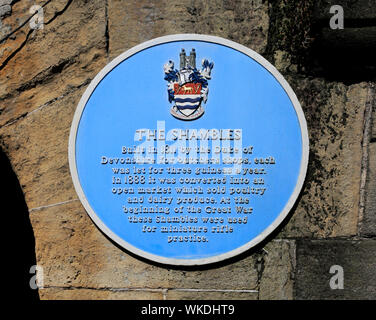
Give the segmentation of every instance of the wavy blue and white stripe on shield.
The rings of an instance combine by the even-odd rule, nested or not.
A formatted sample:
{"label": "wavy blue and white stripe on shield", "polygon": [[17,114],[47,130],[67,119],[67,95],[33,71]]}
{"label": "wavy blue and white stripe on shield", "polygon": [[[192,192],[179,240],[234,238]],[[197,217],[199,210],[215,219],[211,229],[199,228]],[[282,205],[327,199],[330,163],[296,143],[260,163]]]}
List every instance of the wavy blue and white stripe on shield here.
{"label": "wavy blue and white stripe on shield", "polygon": [[196,94],[196,95],[193,94],[188,96],[186,95],[175,95],[174,99],[177,107],[179,109],[196,109],[199,107],[202,98],[200,94]]}

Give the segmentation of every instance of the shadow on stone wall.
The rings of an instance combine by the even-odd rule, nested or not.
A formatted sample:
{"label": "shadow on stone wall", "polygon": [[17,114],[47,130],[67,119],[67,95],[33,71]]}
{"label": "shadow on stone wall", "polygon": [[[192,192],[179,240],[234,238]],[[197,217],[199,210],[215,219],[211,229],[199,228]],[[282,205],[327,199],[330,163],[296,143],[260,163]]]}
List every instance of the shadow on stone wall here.
{"label": "shadow on stone wall", "polygon": [[39,300],[38,291],[30,288],[29,282],[33,275],[29,273],[31,266],[36,265],[35,244],[35,239],[29,217],[29,211],[25,201],[23,193],[17,177],[12,168],[10,162],[0,147],[0,185],[2,204],[2,245],[4,252],[2,254],[2,261],[4,269],[3,278],[6,285],[2,287],[7,290],[7,296],[16,299]]}
{"label": "shadow on stone wall", "polygon": [[[270,23],[267,48],[263,55],[283,73],[301,74],[307,77],[323,78],[330,81],[335,81],[350,85],[365,81],[376,81],[376,68],[374,54],[376,47],[376,11],[371,1],[346,0],[342,1],[330,0],[292,0],[288,1],[282,0],[272,0],[269,9]],[[330,11],[331,5],[340,5],[344,8],[344,29],[331,29],[329,23],[333,15]]]}
{"label": "shadow on stone wall", "polygon": [[331,30],[328,26],[327,20],[319,20],[312,24],[312,32],[314,36],[314,40],[310,49],[308,58],[306,62],[306,69],[308,74],[314,76],[323,77],[330,81],[340,81],[348,85],[365,81],[375,81],[376,77],[376,70],[374,54],[376,49],[376,19],[368,19],[358,20],[346,19],[346,28],[343,30]]}

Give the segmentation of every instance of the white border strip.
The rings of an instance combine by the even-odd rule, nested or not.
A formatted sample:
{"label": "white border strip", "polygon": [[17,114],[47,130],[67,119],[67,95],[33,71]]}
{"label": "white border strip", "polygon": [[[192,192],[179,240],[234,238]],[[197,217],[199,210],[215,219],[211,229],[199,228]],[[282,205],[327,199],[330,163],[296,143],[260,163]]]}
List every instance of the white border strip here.
{"label": "white border strip", "polygon": [[[261,242],[264,239],[285,219],[297,199],[303,185],[308,165],[309,149],[309,142],[307,126],[303,111],[295,94],[287,82],[274,66],[270,64],[267,60],[257,53],[250,49],[240,44],[220,37],[214,36],[194,34],[177,34],[160,37],[143,43],[128,50],[114,59],[101,70],[91,82],[81,98],[74,115],[70,132],[68,152],[69,156],[69,162],[72,179],[79,198],[90,217],[99,228],[109,237],[121,246],[135,254],[153,261],[160,263],[174,265],[200,265],[212,263],[224,260],[240,254]],[[123,61],[142,50],[161,44],[175,41],[201,41],[223,45],[239,51],[253,59],[261,65],[273,75],[285,90],[291,101],[295,109],[300,125],[302,140],[302,156],[299,177],[294,190],[283,210],[270,226],[255,238],[246,244],[231,251],[213,257],[197,259],[182,259],[168,258],[152,254],[139,249],[125,241],[110,230],[99,218],[91,207],[85,196],[80,184],[76,164],[75,149],[77,132],[82,113],[92,93],[103,78],[113,69]]]}

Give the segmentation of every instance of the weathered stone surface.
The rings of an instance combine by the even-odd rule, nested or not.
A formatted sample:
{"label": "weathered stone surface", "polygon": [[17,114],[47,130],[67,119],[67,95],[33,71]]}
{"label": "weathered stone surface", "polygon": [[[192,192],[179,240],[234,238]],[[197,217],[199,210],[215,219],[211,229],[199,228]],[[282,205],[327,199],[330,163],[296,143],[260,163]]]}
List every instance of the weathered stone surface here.
{"label": "weathered stone surface", "polygon": [[105,65],[105,49],[91,48],[85,53],[80,54],[72,60],[63,62],[61,65],[53,66],[45,73],[41,74],[34,84],[18,93],[17,91],[16,96],[10,96],[4,99],[2,104],[3,112],[0,119],[0,125],[9,124],[42,106],[53,103],[55,100],[60,99],[64,96],[82,87],[86,87],[90,81]]}
{"label": "weathered stone surface", "polygon": [[163,300],[163,295],[161,291],[151,292],[153,291],[131,290],[123,291],[107,290],[103,290],[75,288],[68,289],[62,288],[46,288],[42,289],[39,289],[40,300]]}
{"label": "weathered stone surface", "polygon": [[84,89],[82,88],[69,95],[51,104],[37,110],[30,114],[26,117],[10,125],[6,126],[0,128],[0,142],[3,146],[3,150],[7,153],[11,161],[13,168],[17,175],[24,192],[26,201],[29,209],[52,204],[77,198],[70,174],[68,162],[68,141],[71,123],[75,109]]}
{"label": "weathered stone surface", "polygon": [[168,290],[166,297],[168,301],[169,300],[258,300],[258,292],[237,292],[215,291],[191,291],[173,290]]}
{"label": "weathered stone surface", "polygon": [[368,168],[365,195],[365,205],[363,217],[361,224],[360,231],[360,235],[367,237],[376,236],[376,178],[376,142],[369,144],[368,157]]}
{"label": "weathered stone surface", "polygon": [[35,235],[37,263],[44,267],[44,286],[99,288],[125,288],[129,289],[142,288],[163,288],[218,289],[253,290],[257,285],[257,272],[255,268],[255,262],[252,256],[231,264],[212,268],[205,270],[182,270],[163,268],[137,259],[120,249],[107,239],[94,225],[78,200],[69,203],[33,211],[30,216]]}
{"label": "weathered stone surface", "polygon": [[334,5],[340,5],[343,6],[345,22],[347,18],[348,19],[372,19],[376,18],[376,9],[375,4],[373,0],[346,0],[342,1],[334,0],[320,0],[315,2],[314,18],[319,19],[329,19],[334,15],[330,11],[330,7]]}
{"label": "weathered stone surface", "polygon": [[7,5],[11,5],[12,4],[12,0],[0,0],[0,6]]}
{"label": "weathered stone surface", "polygon": [[[8,123],[63,95],[72,89],[88,82],[105,65],[106,57],[106,38],[105,5],[103,1],[66,1],[60,0],[49,3],[45,8],[44,30],[31,30],[27,23],[13,36],[0,45],[0,98],[3,102],[0,108],[0,125]],[[23,21],[31,14],[27,13]],[[13,19],[15,13],[9,18]]]}
{"label": "weathered stone surface", "polygon": [[295,241],[283,240],[274,240],[265,247],[267,253],[263,255],[262,267],[260,280],[259,293],[259,299],[266,300],[280,300],[293,299],[293,285],[295,269]]}
{"label": "weathered stone surface", "polygon": [[291,65],[291,71],[294,72],[298,69],[303,70],[306,65],[306,54],[312,43],[313,39],[311,36],[312,15],[314,0],[290,0],[289,1],[281,0],[269,1],[269,20],[270,18],[268,40],[265,56],[274,64],[280,62],[283,55],[283,64],[287,64]]}
{"label": "weathered stone surface", "polygon": [[[302,299],[376,299],[376,280],[375,276],[376,264],[376,240],[315,240],[311,241],[305,240],[297,241],[297,265],[295,285],[295,299]],[[329,273],[330,267],[334,265],[338,265],[342,267],[344,271],[344,289],[338,289],[334,290],[330,288],[329,280],[335,275]]]}
{"label": "weathered stone surface", "polygon": [[[17,36],[23,37],[29,30],[29,25],[27,22],[33,14],[30,13],[30,9],[32,5],[39,5],[46,9],[45,5],[47,5],[47,0],[36,0],[32,2],[26,1],[14,1],[6,0],[9,2],[13,2],[11,5],[11,15],[2,18],[0,32],[1,39],[7,38],[12,32],[11,40],[15,40]],[[8,41],[7,45],[4,49],[8,50],[10,52],[13,47],[17,42],[12,41]],[[23,29],[19,29],[26,23],[27,28]],[[3,46],[2,46],[0,52],[2,52]],[[0,44],[2,44],[2,40]],[[1,58],[2,54],[0,54]]]}
{"label": "weathered stone surface", "polygon": [[109,19],[110,57],[115,57],[124,51],[144,41],[168,34],[189,33],[207,34],[219,36],[233,40],[245,45],[258,52],[262,52],[266,48],[268,29],[268,3],[262,0],[250,1],[245,0],[235,1],[221,1],[217,0],[203,1],[192,1],[188,2],[183,0],[172,1],[160,0],[139,0],[125,1],[114,0],[109,2]]}
{"label": "weathered stone surface", "polygon": [[12,9],[10,5],[4,4],[6,5],[0,5],[0,18],[1,18],[7,15],[11,14]]}
{"label": "weathered stone surface", "polygon": [[340,83],[331,83],[316,79],[302,79],[295,77],[287,77],[290,83],[295,91],[304,111],[308,126],[310,146],[309,164],[305,183],[296,207],[291,214],[291,219],[279,236],[284,237],[311,237],[320,238],[357,235],[361,165],[362,154],[361,143],[363,135],[363,122],[367,93],[367,84],[363,83],[347,87]]}

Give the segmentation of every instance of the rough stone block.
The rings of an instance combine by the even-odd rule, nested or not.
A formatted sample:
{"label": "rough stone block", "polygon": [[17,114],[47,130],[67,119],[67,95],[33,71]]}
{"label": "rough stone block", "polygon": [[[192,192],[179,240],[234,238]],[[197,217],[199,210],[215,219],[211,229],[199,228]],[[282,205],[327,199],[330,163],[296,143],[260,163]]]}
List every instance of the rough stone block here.
{"label": "rough stone block", "polygon": [[194,33],[216,35],[236,41],[258,52],[262,52],[266,49],[269,19],[267,2],[259,0],[255,1],[221,1],[217,0],[188,2],[183,0],[172,1],[160,0],[139,0],[123,1],[115,0],[109,2],[109,20],[110,56],[113,58],[133,46],[153,38],[169,34],[186,33]]}
{"label": "rough stone block", "polygon": [[[372,300],[376,299],[376,280],[375,276],[376,264],[376,240],[300,240],[297,243],[297,266],[295,284],[295,299],[368,299]],[[331,289],[329,281],[335,274],[328,273],[332,265],[338,265],[342,267],[344,272],[344,289]]]}
{"label": "rough stone block", "polygon": [[29,209],[52,204],[77,198],[70,174],[68,162],[68,140],[72,118],[78,102],[84,90],[81,88],[70,95],[66,96],[52,104],[39,109],[14,123],[0,128],[0,141],[13,166],[13,169],[19,178],[20,183],[25,195],[26,202]]}
{"label": "rough stone block", "polygon": [[49,287],[112,288],[116,289],[167,288],[250,290],[256,289],[258,279],[254,257],[250,256],[231,264],[215,266],[208,268],[188,270],[157,266],[148,262],[141,261],[115,245],[98,230],[81,205],[79,200],[64,204],[33,211],[30,216],[36,240],[36,252],[37,264],[44,267],[44,286]]}
{"label": "rough stone block", "polygon": [[260,283],[259,290],[259,299],[264,300],[280,300],[293,299],[293,285],[295,269],[295,241],[291,240],[276,240],[269,243],[265,248],[265,253],[262,258]]}
{"label": "rough stone block", "polygon": [[[0,125],[3,125],[21,117],[44,104],[48,103],[61,96],[68,93],[71,89],[87,83],[105,65],[106,57],[106,41],[105,32],[106,28],[105,5],[104,1],[75,1],[71,2],[59,0],[51,2],[45,6],[44,26],[43,30],[31,30],[28,22],[10,38],[0,44],[0,98],[3,102],[0,111],[1,116]],[[18,13],[14,12],[10,18],[25,21],[31,13],[23,13],[21,9]],[[27,5],[23,4],[23,10],[30,9]],[[20,3],[16,2],[15,7]]]}
{"label": "rough stone block", "polygon": [[[18,37],[23,38],[29,30],[29,25],[28,21],[31,16],[30,9],[32,5],[39,5],[46,9],[45,7],[48,0],[36,0],[32,2],[26,1],[15,1],[5,0],[5,2],[11,2],[10,4],[12,9],[11,14],[4,17],[3,16],[1,21],[2,25],[0,29],[0,35],[1,39],[10,38],[12,41],[8,41],[6,47],[2,46],[3,39],[0,44],[0,58],[4,52],[10,52],[14,47],[17,42],[13,41],[14,40]],[[26,29],[21,27],[26,24]],[[46,11],[43,13],[47,13],[47,9]],[[12,35],[9,37],[10,33]],[[0,4],[1,7],[1,1]],[[2,50],[5,49],[5,51]]]}
{"label": "rough stone block", "polygon": [[291,213],[289,222],[285,226],[279,236],[283,238],[304,237],[324,238],[328,237],[351,236],[357,234],[358,226],[360,183],[362,152],[361,144],[363,136],[363,124],[368,85],[364,83],[348,86],[340,83],[328,82],[318,79],[302,79],[296,76],[287,78],[297,95],[304,111],[308,126],[310,145],[309,163],[305,183],[297,203]]}
{"label": "rough stone block", "polygon": [[1,18],[7,15],[11,14],[12,9],[10,5],[0,5],[0,18]]}

